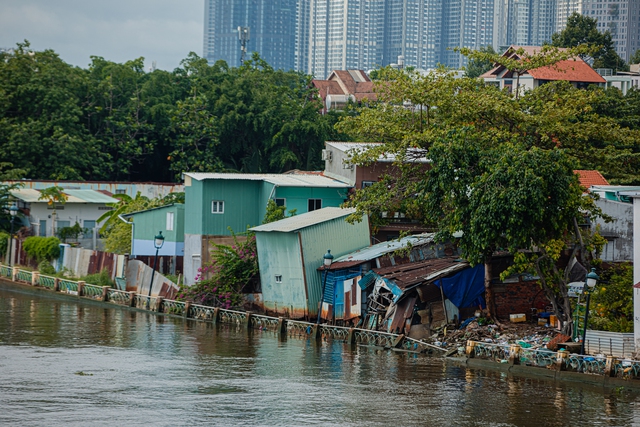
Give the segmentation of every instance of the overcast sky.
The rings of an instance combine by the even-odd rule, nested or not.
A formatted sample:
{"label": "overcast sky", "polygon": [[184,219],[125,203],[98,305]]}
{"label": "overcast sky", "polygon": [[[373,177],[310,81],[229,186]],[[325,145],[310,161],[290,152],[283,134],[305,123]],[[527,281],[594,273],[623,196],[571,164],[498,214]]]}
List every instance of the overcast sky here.
{"label": "overcast sky", "polygon": [[143,56],[147,70],[155,60],[158,68],[171,71],[192,51],[202,57],[204,0],[0,0],[0,48],[14,48],[17,42],[28,40],[34,50],[53,49],[66,62],[86,69],[90,61],[90,56],[101,56],[108,60],[120,63]]}

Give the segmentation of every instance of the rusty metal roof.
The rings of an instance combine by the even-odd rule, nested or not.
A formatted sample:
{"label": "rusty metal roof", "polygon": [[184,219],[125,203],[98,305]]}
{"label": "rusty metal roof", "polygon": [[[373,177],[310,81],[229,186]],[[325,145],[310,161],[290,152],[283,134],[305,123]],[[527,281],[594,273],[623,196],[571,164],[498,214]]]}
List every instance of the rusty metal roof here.
{"label": "rusty metal roof", "polygon": [[457,257],[446,257],[440,258],[382,268],[372,270],[377,275],[395,283],[399,289],[405,290],[421,283],[431,281],[443,276],[468,268],[470,263]]}
{"label": "rusty metal roof", "polygon": [[358,250],[338,258],[331,264],[331,269],[336,269],[345,268],[361,264],[364,262],[375,259],[386,254],[394,252],[400,249],[405,248],[410,245],[413,247],[433,242],[434,233],[424,233],[405,237],[399,240],[386,241],[364,248]]}

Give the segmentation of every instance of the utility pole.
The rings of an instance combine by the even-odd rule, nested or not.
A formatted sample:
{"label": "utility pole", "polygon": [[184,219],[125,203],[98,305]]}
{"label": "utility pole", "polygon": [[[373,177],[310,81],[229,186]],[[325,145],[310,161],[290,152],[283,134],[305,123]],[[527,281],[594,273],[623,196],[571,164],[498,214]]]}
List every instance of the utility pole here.
{"label": "utility pole", "polygon": [[239,26],[237,27],[239,39],[241,47],[241,56],[240,65],[241,67],[244,63],[247,50],[247,45],[250,39],[250,27],[245,27]]}

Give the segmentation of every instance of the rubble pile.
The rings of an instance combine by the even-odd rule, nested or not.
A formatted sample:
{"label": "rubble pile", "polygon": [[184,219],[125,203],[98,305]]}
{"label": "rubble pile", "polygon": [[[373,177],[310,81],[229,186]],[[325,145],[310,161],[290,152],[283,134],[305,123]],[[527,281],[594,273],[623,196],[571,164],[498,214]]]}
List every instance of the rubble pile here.
{"label": "rubble pile", "polygon": [[475,317],[457,327],[451,324],[440,327],[430,338],[431,343],[448,350],[447,354],[452,354],[461,349],[463,354],[467,340],[504,345],[517,344],[524,348],[538,349],[543,348],[556,349],[558,343],[568,341],[570,337],[563,335],[556,329],[547,327],[524,323],[480,324]]}

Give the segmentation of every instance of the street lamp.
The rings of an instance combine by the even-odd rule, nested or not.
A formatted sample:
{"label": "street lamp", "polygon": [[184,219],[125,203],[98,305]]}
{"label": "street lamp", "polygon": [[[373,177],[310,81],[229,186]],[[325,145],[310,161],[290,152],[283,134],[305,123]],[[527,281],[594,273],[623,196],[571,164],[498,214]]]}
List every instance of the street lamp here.
{"label": "street lamp", "polygon": [[162,231],[159,231],[159,234],[155,236],[154,241],[154,246],[156,249],[156,253],[154,262],[154,266],[152,272],[151,280],[148,295],[149,298],[147,302],[149,308],[150,304],[150,300],[153,283],[155,272],[157,266],[157,262],[159,249],[163,246],[164,240],[164,236],[162,235]]}
{"label": "street lamp", "polygon": [[586,332],[588,323],[589,311],[590,297],[591,293],[595,287],[600,277],[595,273],[595,268],[592,268],[590,273],[586,274],[586,281],[584,287],[584,292],[587,295],[584,321],[582,339],[580,354],[583,355],[585,354],[585,344]]}
{"label": "street lamp", "polygon": [[330,253],[329,249],[323,257],[323,266],[324,276],[322,290],[318,308],[317,320],[317,324],[320,324],[320,320],[324,296],[327,278],[327,272],[332,263],[334,256]]}
{"label": "street lamp", "polygon": [[17,206],[13,205],[9,208],[11,219],[10,235],[9,244],[9,265],[11,266],[13,265],[12,248],[13,237],[14,227],[14,220],[18,212],[18,210]]}

